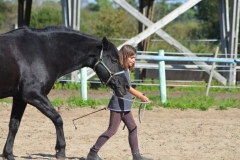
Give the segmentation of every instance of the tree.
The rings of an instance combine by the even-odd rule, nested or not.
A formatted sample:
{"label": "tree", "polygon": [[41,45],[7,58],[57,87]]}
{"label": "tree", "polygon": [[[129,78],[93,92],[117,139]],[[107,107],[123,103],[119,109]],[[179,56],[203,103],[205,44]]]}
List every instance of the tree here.
{"label": "tree", "polygon": [[[154,21],[158,21],[159,20],[177,8],[183,4],[181,2],[173,3],[166,3],[166,0],[160,0],[155,3],[154,17]],[[197,9],[193,7],[175,19],[174,21],[195,21],[197,17]]]}
{"label": "tree", "polygon": [[104,9],[108,9],[112,8],[113,3],[111,1],[107,0],[97,0],[97,4],[99,5],[99,11],[100,11],[104,12],[106,10]]}
{"label": "tree", "polygon": [[197,5],[198,11],[198,18],[201,22],[201,31],[203,35],[203,37],[208,38],[210,39],[215,38],[219,39],[220,37],[220,30],[219,13],[219,1],[215,1],[203,0]]}
{"label": "tree", "polygon": [[62,14],[61,7],[53,7],[53,5],[44,5],[41,7],[36,8],[33,10],[32,11],[30,23],[30,27],[36,28],[40,28],[52,25],[61,25],[62,23]]}
{"label": "tree", "polygon": [[113,3],[111,1],[107,0],[96,0],[96,3],[90,3],[84,8],[90,11],[100,11],[104,10],[105,7],[109,8],[110,7],[111,7]]}
{"label": "tree", "polygon": [[83,9],[91,11],[96,11],[94,12],[99,11],[99,5],[95,3],[90,3]]}
{"label": "tree", "polygon": [[166,14],[167,16],[168,11],[167,10],[168,6],[166,2],[166,0],[162,0],[160,1],[156,1],[154,8],[155,8],[154,11],[154,21],[157,21],[164,17]]}
{"label": "tree", "polygon": [[6,18],[3,13],[0,12],[0,27],[6,19]]}
{"label": "tree", "polygon": [[93,28],[96,32],[96,35],[100,37],[107,36],[105,37],[124,38],[129,38],[137,34],[137,20],[131,16],[124,10],[121,8],[115,8],[117,9],[110,8],[106,8],[98,13],[98,21],[93,24]]}
{"label": "tree", "polygon": [[92,35],[96,35],[96,33],[93,27],[95,24],[96,23],[100,23],[98,17],[99,19],[98,12],[96,11],[91,11],[87,9],[85,9],[85,8],[81,10],[80,26],[80,30],[84,32]]}
{"label": "tree", "polygon": [[12,29],[13,24],[16,24],[17,20],[17,11],[16,13],[17,7],[17,2],[13,2],[2,0],[0,0],[0,28],[2,32],[4,32],[8,31]]}

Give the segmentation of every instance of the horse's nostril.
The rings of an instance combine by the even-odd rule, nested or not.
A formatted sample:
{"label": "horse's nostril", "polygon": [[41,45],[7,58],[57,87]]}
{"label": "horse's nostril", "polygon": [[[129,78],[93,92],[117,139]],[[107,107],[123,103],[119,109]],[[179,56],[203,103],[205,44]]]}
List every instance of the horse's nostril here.
{"label": "horse's nostril", "polygon": [[125,86],[127,87],[125,88],[130,89],[130,86],[128,85]]}

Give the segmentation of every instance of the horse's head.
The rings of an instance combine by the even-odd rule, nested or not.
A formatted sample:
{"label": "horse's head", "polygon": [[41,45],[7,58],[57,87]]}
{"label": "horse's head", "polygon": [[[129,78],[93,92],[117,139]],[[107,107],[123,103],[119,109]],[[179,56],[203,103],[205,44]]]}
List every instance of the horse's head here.
{"label": "horse's head", "polygon": [[118,52],[117,48],[104,37],[102,41],[102,44],[101,53],[100,53],[98,62],[95,64],[94,69],[101,81],[108,86],[114,90],[116,95],[120,97],[121,97],[126,94],[130,86],[124,73],[123,69],[120,64],[119,59]]}

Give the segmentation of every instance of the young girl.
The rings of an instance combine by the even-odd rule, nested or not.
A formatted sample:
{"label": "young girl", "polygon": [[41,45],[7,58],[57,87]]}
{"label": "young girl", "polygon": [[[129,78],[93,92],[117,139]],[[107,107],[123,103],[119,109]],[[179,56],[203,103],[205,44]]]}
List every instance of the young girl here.
{"label": "young girl", "polygon": [[[133,160],[151,160],[153,159],[143,158],[139,152],[138,143],[137,131],[137,127],[135,122],[131,111],[132,107],[132,102],[127,101],[119,98],[113,95],[109,103],[108,108],[110,111],[110,117],[109,126],[107,130],[101,135],[99,137],[96,142],[90,150],[90,151],[87,156],[87,160],[102,160],[97,154],[100,149],[107,141],[110,138],[116,133],[121,121],[123,121],[127,128],[129,133],[128,137],[131,150],[133,156]],[[119,59],[120,63],[125,71],[125,73],[130,85],[130,74],[129,72],[133,70],[135,65],[136,53],[136,49],[129,45],[125,45],[120,49],[119,54]],[[142,93],[138,91],[131,87],[130,86],[129,92],[123,97],[131,100],[133,95],[141,99],[142,102],[147,102],[148,98]]]}

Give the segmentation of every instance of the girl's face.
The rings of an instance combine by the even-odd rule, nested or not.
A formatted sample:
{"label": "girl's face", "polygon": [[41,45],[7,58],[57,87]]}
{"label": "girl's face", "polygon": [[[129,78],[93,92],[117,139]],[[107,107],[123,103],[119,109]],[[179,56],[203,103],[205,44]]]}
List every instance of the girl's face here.
{"label": "girl's face", "polygon": [[134,65],[136,57],[136,54],[133,55],[129,57],[128,56],[127,63],[129,67],[130,67]]}

